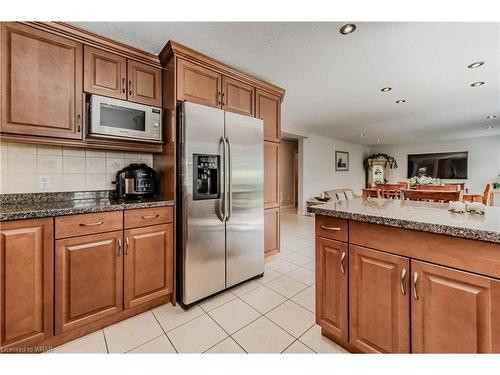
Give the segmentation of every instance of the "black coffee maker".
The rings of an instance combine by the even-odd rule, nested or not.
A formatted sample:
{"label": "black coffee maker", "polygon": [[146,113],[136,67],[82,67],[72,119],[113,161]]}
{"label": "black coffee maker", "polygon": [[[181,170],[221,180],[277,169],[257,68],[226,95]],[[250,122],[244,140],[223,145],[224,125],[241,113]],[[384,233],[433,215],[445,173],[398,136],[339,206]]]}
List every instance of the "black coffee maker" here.
{"label": "black coffee maker", "polygon": [[153,198],[158,196],[158,180],[157,173],[154,169],[149,167],[145,164],[131,164],[117,172],[115,184],[116,184],[115,198],[120,199],[134,199]]}

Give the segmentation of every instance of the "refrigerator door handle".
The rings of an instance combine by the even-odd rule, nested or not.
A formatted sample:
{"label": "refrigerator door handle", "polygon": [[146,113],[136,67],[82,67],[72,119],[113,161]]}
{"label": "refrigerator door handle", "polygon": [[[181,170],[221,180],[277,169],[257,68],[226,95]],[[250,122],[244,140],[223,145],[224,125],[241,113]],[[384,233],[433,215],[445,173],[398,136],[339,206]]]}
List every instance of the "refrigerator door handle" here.
{"label": "refrigerator door handle", "polygon": [[225,138],[221,137],[219,141],[219,150],[222,144],[222,153],[220,171],[222,171],[222,175],[219,181],[219,188],[221,193],[221,197],[217,209],[217,216],[221,222],[226,222],[226,198],[225,193],[226,189],[225,186],[226,182],[225,182],[226,154],[227,154],[226,147]]}
{"label": "refrigerator door handle", "polygon": [[227,169],[227,175],[226,173],[225,177],[227,180],[227,191],[226,189],[227,197],[227,205],[228,209],[226,210],[227,214],[226,217],[226,221],[229,221],[232,213],[232,193],[231,186],[232,182],[231,161],[231,144],[229,138],[225,137],[225,143],[227,144],[226,153],[226,159],[225,161],[227,166],[226,171]]}

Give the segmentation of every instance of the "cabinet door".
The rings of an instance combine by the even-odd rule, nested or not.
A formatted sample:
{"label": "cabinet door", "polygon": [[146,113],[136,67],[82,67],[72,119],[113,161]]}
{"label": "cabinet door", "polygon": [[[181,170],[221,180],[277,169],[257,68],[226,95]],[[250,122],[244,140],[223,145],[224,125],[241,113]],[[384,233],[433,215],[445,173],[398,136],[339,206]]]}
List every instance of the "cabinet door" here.
{"label": "cabinet door", "polygon": [[3,114],[0,126],[1,132],[16,134],[78,139],[82,138],[82,45],[77,42],[26,26],[14,23],[2,23],[2,59],[1,63],[2,77],[2,96]]}
{"label": "cabinet door", "polygon": [[350,276],[349,280],[350,310],[349,316],[350,326],[350,343],[362,351],[369,353],[410,353],[410,305],[408,281],[409,277],[409,259],[394,255],[356,246],[350,245],[349,268]]}
{"label": "cabinet door", "polygon": [[53,236],[53,218],[25,220],[1,223],[0,232],[0,347],[33,345],[51,337],[53,328]]}
{"label": "cabinet door", "polygon": [[116,98],[126,100],[127,96],[127,81],[127,62],[126,58],[101,50],[88,46],[84,46],[84,91],[87,92]]}
{"label": "cabinet door", "polygon": [[270,208],[279,207],[280,202],[279,195],[279,144],[271,142],[264,142],[264,208]]}
{"label": "cabinet door", "polygon": [[264,140],[275,142],[279,142],[281,137],[280,128],[281,115],[280,114],[280,97],[273,95],[258,89],[256,91],[256,117],[264,120]]}
{"label": "cabinet door", "polygon": [[221,107],[221,74],[193,63],[181,59],[177,59],[177,100],[186,101],[219,108]]}
{"label": "cabinet door", "polygon": [[273,208],[269,209],[264,209],[264,239],[265,257],[275,254],[279,252],[280,246],[280,215],[279,208]]}
{"label": "cabinet door", "polygon": [[130,308],[171,293],[173,292],[173,224],[166,224],[132,229],[125,231],[125,308]]}
{"label": "cabinet door", "polygon": [[412,260],[411,265],[412,294],[411,298],[412,328],[412,353],[500,353],[500,281],[478,275]]}
{"label": "cabinet door", "polygon": [[128,100],[134,102],[157,107],[161,107],[161,69],[146,64],[131,60],[127,60],[128,92]]}
{"label": "cabinet door", "polygon": [[322,327],[328,330],[330,334],[346,342],[348,338],[348,248],[346,243],[319,237],[316,237],[316,322]]}
{"label": "cabinet door", "polygon": [[255,88],[252,86],[225,76],[222,76],[222,107],[224,110],[250,116],[254,116]]}
{"label": "cabinet door", "polygon": [[122,310],[123,298],[122,230],[108,233],[90,235],[60,240],[56,240],[55,279],[55,313],[56,335],[114,314]]}

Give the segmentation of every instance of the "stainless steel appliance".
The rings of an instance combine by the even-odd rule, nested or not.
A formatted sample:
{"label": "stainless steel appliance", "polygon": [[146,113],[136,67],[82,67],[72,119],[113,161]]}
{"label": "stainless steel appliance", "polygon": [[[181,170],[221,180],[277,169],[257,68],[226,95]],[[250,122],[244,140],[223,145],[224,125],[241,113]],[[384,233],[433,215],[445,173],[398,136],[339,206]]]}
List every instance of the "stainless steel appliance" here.
{"label": "stainless steel appliance", "polygon": [[160,143],[162,140],[162,112],[161,108],[152,107],[127,101],[109,98],[97,95],[91,95],[87,97],[87,103],[90,115],[89,131],[89,135],[94,137],[121,138],[128,138],[137,141]]}
{"label": "stainless steel appliance", "polygon": [[178,295],[182,306],[188,306],[204,298],[264,273],[263,153],[263,120],[261,120],[187,102],[178,104],[178,179],[177,220],[178,226]]}
{"label": "stainless steel appliance", "polygon": [[134,199],[149,198],[157,196],[158,190],[157,172],[145,164],[130,164],[130,165],[117,172],[115,184],[116,184],[116,190],[115,194],[116,198],[121,199],[130,198]]}

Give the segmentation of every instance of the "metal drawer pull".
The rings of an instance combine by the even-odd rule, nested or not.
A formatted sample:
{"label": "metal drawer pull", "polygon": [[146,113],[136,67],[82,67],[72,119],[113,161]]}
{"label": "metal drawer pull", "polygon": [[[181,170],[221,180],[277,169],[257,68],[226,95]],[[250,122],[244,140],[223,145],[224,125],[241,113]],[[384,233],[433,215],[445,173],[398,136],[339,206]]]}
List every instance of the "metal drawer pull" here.
{"label": "metal drawer pull", "polygon": [[344,264],[344,260],[346,255],[346,252],[342,252],[341,258],[341,262],[340,267],[342,275],[343,274],[345,274]]}
{"label": "metal drawer pull", "polygon": [[103,221],[98,221],[100,222],[88,223],[81,223],[78,225],[83,226],[94,226],[101,225],[105,222]]}
{"label": "metal drawer pull", "polygon": [[126,246],[125,251],[125,255],[128,255],[129,251],[129,241],[128,237],[125,238]]}
{"label": "metal drawer pull", "polygon": [[417,300],[419,299],[417,292],[417,288],[418,274],[417,272],[414,272],[414,276],[413,281],[414,287],[413,289],[414,299]]}
{"label": "metal drawer pull", "polygon": [[128,81],[129,91],[129,95],[132,95],[132,81],[130,80]]}
{"label": "metal drawer pull", "polygon": [[118,238],[118,257],[120,257],[122,253],[122,242],[121,238]]}
{"label": "metal drawer pull", "polygon": [[125,93],[126,91],[126,87],[125,89],[126,84],[125,82],[125,78],[122,78],[122,93]]}
{"label": "metal drawer pull", "polygon": [[330,227],[323,225],[321,225],[320,228],[325,230],[336,231],[340,231],[341,229],[342,228],[336,227]]}
{"label": "metal drawer pull", "polygon": [[161,215],[158,214],[154,215],[146,215],[142,216],[142,219],[151,219],[156,218],[160,216]]}
{"label": "metal drawer pull", "polygon": [[406,269],[404,268],[403,267],[401,274],[401,289],[402,295],[406,295],[405,284]]}

